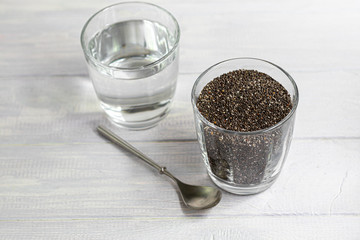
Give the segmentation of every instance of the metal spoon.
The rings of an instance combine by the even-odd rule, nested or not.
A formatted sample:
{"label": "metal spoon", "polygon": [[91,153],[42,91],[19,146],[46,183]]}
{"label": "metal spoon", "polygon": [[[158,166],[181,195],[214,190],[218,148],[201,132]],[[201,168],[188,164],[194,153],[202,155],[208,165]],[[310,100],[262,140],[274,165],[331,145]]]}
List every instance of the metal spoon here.
{"label": "metal spoon", "polygon": [[195,186],[186,184],[182,182],[175,177],[164,167],[160,166],[148,157],[124,140],[117,136],[109,130],[101,126],[100,125],[97,129],[102,135],[112,142],[118,145],[132,153],[156,169],[162,174],[164,174],[174,180],[177,184],[180,191],[181,196],[186,206],[192,209],[200,210],[213,207],[218,204],[222,197],[221,191],[215,188],[206,186]]}

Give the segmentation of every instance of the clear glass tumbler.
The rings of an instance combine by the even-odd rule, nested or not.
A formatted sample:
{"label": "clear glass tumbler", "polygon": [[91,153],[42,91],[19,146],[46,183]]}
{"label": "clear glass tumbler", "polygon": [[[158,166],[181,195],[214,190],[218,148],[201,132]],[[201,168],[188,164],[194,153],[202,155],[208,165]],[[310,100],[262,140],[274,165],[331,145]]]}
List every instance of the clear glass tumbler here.
{"label": "clear glass tumbler", "polygon": [[175,18],[167,10],[152,4],[137,2],[126,2],[109,6],[94,14],[84,25],[81,35],[81,43],[87,63],[89,74],[92,80],[95,91],[102,107],[110,120],[122,127],[133,129],[142,129],[152,127],[167,115],[175,92],[178,72],[178,53],[180,34],[179,26]]}
{"label": "clear glass tumbler", "polygon": [[[279,175],[289,149],[292,137],[296,110],[298,103],[298,90],[296,84],[290,75],[281,68],[272,63],[264,60],[252,58],[237,58],[224,61],[214,65],[201,74],[196,81],[193,87],[191,97],[194,112],[197,135],[200,145],[203,159],[206,165],[208,173],[213,182],[221,188],[229,192],[236,194],[245,195],[257,193],[263,191],[271,186]],[[238,69],[255,70],[267,74],[283,85],[290,95],[293,106],[289,114],[281,121],[275,125],[266,129],[249,132],[243,132],[227,130],[219,127],[210,122],[201,115],[196,105],[197,100],[204,86],[215,78],[225,73]]]}

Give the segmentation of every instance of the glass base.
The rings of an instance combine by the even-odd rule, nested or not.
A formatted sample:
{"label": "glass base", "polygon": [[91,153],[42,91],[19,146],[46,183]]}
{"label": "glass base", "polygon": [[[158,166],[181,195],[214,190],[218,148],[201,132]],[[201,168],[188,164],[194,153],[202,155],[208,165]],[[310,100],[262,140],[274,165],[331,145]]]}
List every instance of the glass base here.
{"label": "glass base", "polygon": [[275,177],[269,181],[265,183],[261,183],[257,185],[247,185],[231,183],[219,178],[213,174],[209,172],[208,173],[208,174],[213,182],[220,188],[224,190],[233,194],[242,195],[250,195],[259,193],[266,190],[267,189],[274,183],[277,177]]}
{"label": "glass base", "polygon": [[154,127],[163,119],[167,116],[169,111],[168,111],[163,114],[154,118],[143,121],[125,122],[118,119],[116,119],[108,115],[107,116],[108,120],[113,124],[118,127],[131,130],[143,130],[148,129]]}
{"label": "glass base", "polygon": [[107,116],[110,122],[119,127],[131,130],[142,130],[154,127],[163,119],[167,116],[170,111],[172,104],[172,100],[167,100],[159,103],[146,105],[139,107],[135,107],[127,109],[119,107],[115,107],[100,101],[101,105]]}

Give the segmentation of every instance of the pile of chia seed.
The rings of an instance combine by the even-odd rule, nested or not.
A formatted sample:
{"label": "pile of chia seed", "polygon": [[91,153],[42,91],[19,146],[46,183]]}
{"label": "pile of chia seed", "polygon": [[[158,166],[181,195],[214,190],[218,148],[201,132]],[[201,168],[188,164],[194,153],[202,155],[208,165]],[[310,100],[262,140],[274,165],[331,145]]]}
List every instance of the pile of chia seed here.
{"label": "pile of chia seed", "polygon": [[[291,98],[288,92],[282,85],[267,74],[253,70],[236,70],[231,72],[224,74],[214,79],[203,88],[197,100],[197,107],[200,113],[210,122],[224,129],[240,132],[248,132],[260,130],[268,128],[278,123],[288,115],[292,108]],[[281,155],[287,131],[288,124],[284,124],[281,128],[254,135],[235,134],[218,130],[209,126],[204,126],[204,135],[209,164],[213,173],[219,178],[239,184],[258,184],[264,179],[266,170],[272,171],[276,166],[279,159],[272,156]]]}

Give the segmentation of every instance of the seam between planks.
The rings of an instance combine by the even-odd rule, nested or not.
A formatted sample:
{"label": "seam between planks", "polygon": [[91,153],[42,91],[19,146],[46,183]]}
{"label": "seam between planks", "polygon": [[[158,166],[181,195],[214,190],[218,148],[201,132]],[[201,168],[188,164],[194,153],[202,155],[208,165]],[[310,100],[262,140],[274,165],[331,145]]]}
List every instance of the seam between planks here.
{"label": "seam between planks", "polygon": [[303,217],[318,217],[322,218],[327,217],[360,217],[360,213],[342,213],[324,214],[291,213],[287,214],[251,214],[229,215],[222,215],[215,216],[201,215],[191,214],[183,216],[166,216],[162,217],[144,216],[135,217],[127,216],[101,217],[80,217],[58,218],[18,218],[0,219],[0,222],[47,222],[70,221],[89,221],[100,220],[98,221],[132,220],[136,221],[143,220],[149,221],[150,220],[174,220],[197,219],[202,219],[206,218],[208,220],[235,219],[233,218],[255,217],[270,218],[274,217],[278,218]]}
{"label": "seam between planks", "polygon": [[[54,146],[59,145],[57,146],[68,145],[82,145],[103,144],[113,144],[109,141],[101,141],[97,142],[51,142],[29,143],[15,143],[11,144],[5,143],[0,143],[0,147],[9,147],[30,146]],[[360,137],[302,137],[298,138],[293,138],[293,141],[307,141],[307,140],[311,141],[315,140],[316,141],[321,141],[342,140],[360,140]],[[143,140],[127,140],[131,143],[176,143],[197,142],[197,139],[165,139],[163,140],[147,140],[149,141]]]}
{"label": "seam between planks", "polygon": [[[51,74],[45,75],[39,74],[29,75],[31,74],[17,75],[0,75],[0,80],[2,79],[15,78],[36,78],[55,77],[53,78],[60,77],[89,77],[88,73],[74,73],[72,74]],[[355,73],[353,74],[359,75],[358,73],[360,69],[356,69],[349,68],[351,69],[341,69],[321,70],[314,70],[310,69],[306,70],[298,70],[288,69],[288,70],[291,74],[298,73],[327,73],[340,72],[344,72]],[[203,72],[179,72],[178,75],[199,75]]]}

